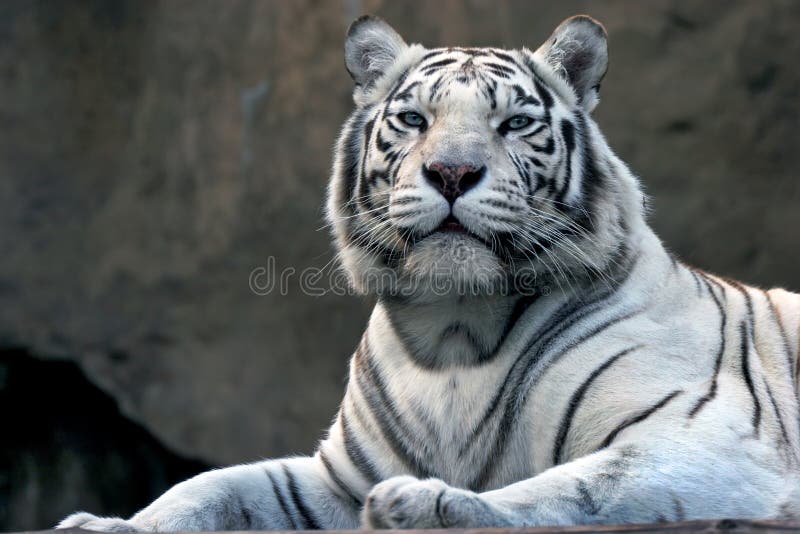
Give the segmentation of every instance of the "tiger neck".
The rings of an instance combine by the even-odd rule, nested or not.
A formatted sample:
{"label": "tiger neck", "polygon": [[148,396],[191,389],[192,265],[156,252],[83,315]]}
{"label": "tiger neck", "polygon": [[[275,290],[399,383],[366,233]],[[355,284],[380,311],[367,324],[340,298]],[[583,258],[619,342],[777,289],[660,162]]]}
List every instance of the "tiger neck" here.
{"label": "tiger neck", "polygon": [[526,296],[516,295],[485,295],[477,296],[441,295],[432,300],[424,301],[412,301],[393,299],[382,299],[378,305],[384,309],[387,319],[403,346],[405,353],[416,365],[425,369],[442,369],[455,366],[472,366],[484,364],[493,358],[501,341],[527,306],[536,299],[537,295]]}

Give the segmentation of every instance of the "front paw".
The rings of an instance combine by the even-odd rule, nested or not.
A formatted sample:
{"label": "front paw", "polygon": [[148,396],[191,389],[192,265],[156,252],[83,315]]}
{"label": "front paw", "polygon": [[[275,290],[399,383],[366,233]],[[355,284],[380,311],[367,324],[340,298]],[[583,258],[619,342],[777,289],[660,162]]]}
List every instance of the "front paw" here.
{"label": "front paw", "polygon": [[85,530],[109,532],[133,532],[142,531],[129,522],[120,518],[105,517],[99,517],[89,513],[83,512],[79,512],[71,515],[60,522],[56,528],[61,529],[79,528]]}
{"label": "front paw", "polygon": [[507,526],[507,522],[486,502],[475,493],[454,488],[437,479],[420,480],[409,476],[401,476],[389,479],[375,486],[367,497],[362,517],[363,527],[371,529],[403,529],[420,528],[424,529],[484,527],[493,526]]}

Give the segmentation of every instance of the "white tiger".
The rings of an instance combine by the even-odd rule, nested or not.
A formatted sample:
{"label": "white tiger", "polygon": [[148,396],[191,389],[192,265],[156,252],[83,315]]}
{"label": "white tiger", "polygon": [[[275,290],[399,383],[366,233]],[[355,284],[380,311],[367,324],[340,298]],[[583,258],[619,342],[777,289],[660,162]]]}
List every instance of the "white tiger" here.
{"label": "white tiger", "polygon": [[345,45],[346,66],[354,79],[356,109],[345,124],[337,148],[327,211],[343,263],[357,288],[376,297],[378,302],[350,366],[350,380],[337,417],[314,456],[267,461],[207,472],[178,485],[128,520],[77,513],[58,526],[117,531],[483,527],[653,522],[722,517],[800,518],[797,370],[800,341],[800,296],[778,289],[765,292],[688,267],[668,253],[646,223],[641,189],[635,177],[610,149],[590,115],[607,65],[606,35],[602,26],[586,15],[566,19],[537,51],[482,48],[426,48],[407,44],[382,20],[365,16],[352,24]]}

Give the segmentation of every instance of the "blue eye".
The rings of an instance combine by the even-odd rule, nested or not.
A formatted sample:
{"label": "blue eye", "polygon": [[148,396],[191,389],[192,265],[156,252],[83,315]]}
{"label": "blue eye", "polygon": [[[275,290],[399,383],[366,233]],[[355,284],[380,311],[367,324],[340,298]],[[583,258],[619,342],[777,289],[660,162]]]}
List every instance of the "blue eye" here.
{"label": "blue eye", "polygon": [[411,111],[400,113],[398,116],[406,125],[417,128],[422,128],[426,125],[426,121],[424,117],[420,114],[416,112]]}
{"label": "blue eye", "polygon": [[512,130],[519,130],[528,126],[533,122],[533,118],[523,115],[517,115],[512,117],[507,120],[501,125],[501,129]]}

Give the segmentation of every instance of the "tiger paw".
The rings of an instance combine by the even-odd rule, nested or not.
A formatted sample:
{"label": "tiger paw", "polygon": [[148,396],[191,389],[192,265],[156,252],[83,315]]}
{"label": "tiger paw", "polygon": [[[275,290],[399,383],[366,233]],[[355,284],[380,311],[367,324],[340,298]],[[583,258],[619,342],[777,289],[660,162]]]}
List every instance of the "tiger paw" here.
{"label": "tiger paw", "polygon": [[398,529],[421,528],[426,529],[504,526],[508,524],[491,505],[475,493],[454,488],[437,479],[420,480],[409,476],[402,476],[392,478],[375,486],[368,496],[362,515],[363,528],[376,529]]}
{"label": "tiger paw", "polygon": [[79,512],[71,515],[60,522],[56,528],[59,529],[66,529],[77,528],[85,530],[108,532],[133,532],[142,531],[129,522],[121,518],[111,517],[99,517],[89,513],[83,512]]}

